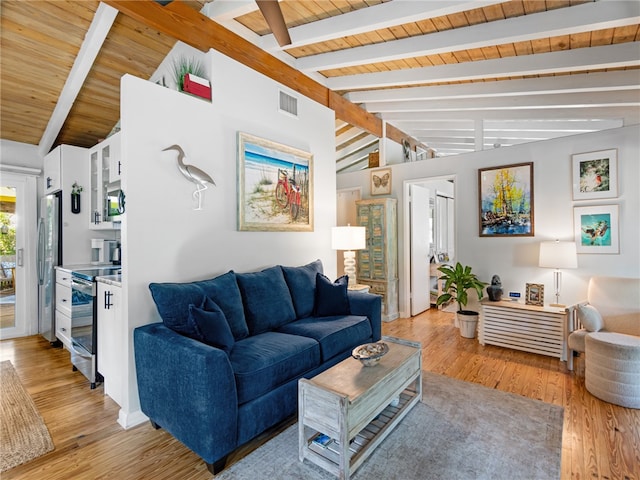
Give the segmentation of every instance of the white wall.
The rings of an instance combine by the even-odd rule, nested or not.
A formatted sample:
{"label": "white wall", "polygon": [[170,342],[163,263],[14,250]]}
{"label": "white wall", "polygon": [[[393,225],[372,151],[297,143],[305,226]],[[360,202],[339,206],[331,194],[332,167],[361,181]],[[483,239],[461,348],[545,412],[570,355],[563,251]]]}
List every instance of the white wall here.
{"label": "white wall", "polygon": [[33,145],[2,139],[0,139],[0,162],[5,165],[11,165],[42,170],[43,166],[43,157],[39,155],[37,145]]}
{"label": "white wall", "polygon": [[[640,277],[640,190],[637,185],[640,178],[640,127],[636,125],[627,127],[445,158],[437,158],[392,166],[392,195],[398,198],[399,266],[401,313],[407,315],[408,305],[403,304],[408,286],[404,265],[406,224],[402,194],[404,180],[450,175],[455,175],[457,256],[462,263],[471,265],[482,280],[489,281],[494,273],[500,275],[505,292],[518,291],[524,295],[526,283],[544,283],[547,302],[553,298],[553,270],[537,267],[540,241],[553,239],[572,240],[574,236],[573,223],[573,206],[618,204],[620,208],[620,255],[578,254],[578,269],[563,271],[562,303],[571,303],[585,298],[588,279],[593,275]],[[530,161],[534,163],[535,237],[501,238],[478,237],[478,169]],[[619,198],[598,201],[572,201],[571,154],[618,148]],[[363,198],[369,197],[369,170],[338,175],[337,183],[339,189],[363,186]]]}
{"label": "white wall", "polygon": [[[43,173],[44,157],[39,154],[37,145],[33,145],[4,139],[0,139],[0,166],[7,171],[12,171],[25,174],[38,176],[36,192],[39,199],[43,193]],[[16,170],[10,167],[18,167]]]}
{"label": "white wall", "polygon": [[[336,258],[330,244],[330,229],[336,222],[335,149],[334,112],[298,95],[298,119],[277,111],[279,84],[214,51],[210,51],[206,57],[213,89],[212,103],[129,76],[123,77],[121,91],[123,176],[122,184],[126,197],[126,213],[123,219],[123,302],[129,337],[128,352],[129,372],[128,391],[121,415],[124,425],[137,422],[139,408],[132,350],[132,332],[135,327],[160,320],[148,289],[149,282],[178,282],[209,278],[232,269],[239,272],[258,270],[275,264],[300,265],[321,258],[328,276],[336,275]],[[310,152],[313,156],[315,199],[314,232],[241,232],[237,230],[237,191],[236,156],[238,130]],[[161,150],[173,144],[181,145],[189,158],[185,161],[207,172],[217,183],[205,192],[202,211],[194,211],[193,185],[182,176],[177,167],[176,153]]]}

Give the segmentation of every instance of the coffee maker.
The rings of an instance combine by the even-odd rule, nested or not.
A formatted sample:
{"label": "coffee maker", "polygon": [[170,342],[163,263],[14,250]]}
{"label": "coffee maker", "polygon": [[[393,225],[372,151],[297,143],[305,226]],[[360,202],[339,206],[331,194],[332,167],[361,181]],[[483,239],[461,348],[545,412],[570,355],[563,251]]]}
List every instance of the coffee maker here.
{"label": "coffee maker", "polygon": [[[114,240],[92,239],[91,244],[92,249],[91,256],[91,263],[95,265],[101,265],[113,262],[115,256],[119,258],[119,242]],[[118,254],[116,254],[116,249]]]}

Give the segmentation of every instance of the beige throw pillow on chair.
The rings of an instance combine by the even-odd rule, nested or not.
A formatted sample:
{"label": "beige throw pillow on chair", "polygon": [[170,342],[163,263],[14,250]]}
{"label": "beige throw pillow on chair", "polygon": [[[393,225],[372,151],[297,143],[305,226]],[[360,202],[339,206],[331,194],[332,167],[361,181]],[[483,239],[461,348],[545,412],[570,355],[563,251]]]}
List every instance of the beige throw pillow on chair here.
{"label": "beige throw pillow on chair", "polygon": [[596,308],[588,304],[583,305],[578,305],[577,308],[578,319],[586,330],[592,332],[596,332],[601,330],[604,326],[604,322],[601,315]]}

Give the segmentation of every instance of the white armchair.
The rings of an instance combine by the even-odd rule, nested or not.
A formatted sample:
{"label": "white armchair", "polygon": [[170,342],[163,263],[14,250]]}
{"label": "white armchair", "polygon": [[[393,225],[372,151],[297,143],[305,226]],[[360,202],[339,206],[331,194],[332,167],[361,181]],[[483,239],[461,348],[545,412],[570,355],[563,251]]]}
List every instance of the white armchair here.
{"label": "white armchair", "polygon": [[573,351],[585,352],[585,382],[588,392],[608,402],[633,408],[640,408],[640,279],[631,278],[595,276],[589,280],[587,300],[571,307],[568,341],[568,369],[573,371]]}

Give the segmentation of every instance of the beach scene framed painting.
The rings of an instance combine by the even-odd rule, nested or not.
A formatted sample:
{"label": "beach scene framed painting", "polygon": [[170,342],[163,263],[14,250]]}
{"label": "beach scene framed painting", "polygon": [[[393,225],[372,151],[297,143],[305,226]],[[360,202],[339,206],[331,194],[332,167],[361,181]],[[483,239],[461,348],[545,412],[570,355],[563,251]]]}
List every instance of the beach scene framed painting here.
{"label": "beach scene framed painting", "polygon": [[478,173],[479,189],[479,237],[507,237],[534,236],[534,207],[533,184],[533,162],[479,169]]}
{"label": "beach scene framed painting", "polygon": [[574,224],[576,248],[577,253],[608,254],[619,254],[619,240],[618,205],[604,205],[602,206],[596,206],[574,207]]}
{"label": "beach scene framed painting", "polygon": [[311,153],[238,131],[237,173],[238,183],[238,229],[242,231],[313,231],[313,157]]}

